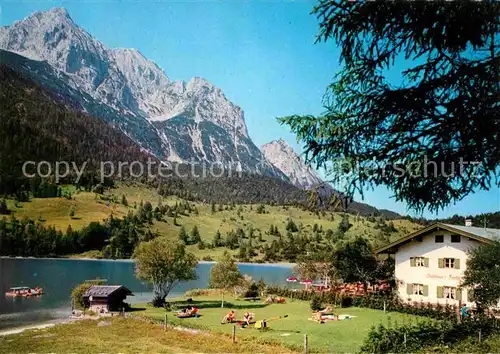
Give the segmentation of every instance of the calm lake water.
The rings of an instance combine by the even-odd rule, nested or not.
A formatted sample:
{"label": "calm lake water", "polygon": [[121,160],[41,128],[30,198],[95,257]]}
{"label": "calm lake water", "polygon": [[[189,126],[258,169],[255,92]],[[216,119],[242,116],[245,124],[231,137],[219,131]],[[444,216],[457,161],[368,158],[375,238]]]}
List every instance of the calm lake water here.
{"label": "calm lake water", "polygon": [[[128,287],[135,295],[127,298],[127,302],[131,303],[151,301],[151,293],[147,285],[137,280],[134,273],[135,263],[131,261],[89,260],[55,259],[22,259],[0,258],[0,330],[8,328],[23,326],[68,317],[71,311],[71,303],[70,298],[71,290],[78,284],[86,280],[98,278],[107,279],[108,284],[122,284]],[[263,278],[267,284],[286,284],[285,278],[292,274],[292,268],[285,265],[239,264],[240,271],[251,276],[256,280]],[[198,279],[181,283],[175,287],[170,296],[178,296],[190,289],[207,287],[209,278],[209,272],[213,264],[202,263],[197,266]],[[9,288],[15,286],[41,286],[44,290],[44,296],[30,298],[10,298],[3,296]]]}

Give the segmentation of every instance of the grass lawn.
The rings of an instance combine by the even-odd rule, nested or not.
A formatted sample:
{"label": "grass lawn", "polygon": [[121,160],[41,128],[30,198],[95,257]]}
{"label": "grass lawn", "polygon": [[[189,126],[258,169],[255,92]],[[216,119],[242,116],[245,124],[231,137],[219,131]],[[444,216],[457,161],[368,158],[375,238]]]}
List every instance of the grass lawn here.
{"label": "grass lawn", "polygon": [[[218,333],[231,333],[233,325],[219,323],[231,306],[235,310],[238,318],[242,318],[245,311],[255,312],[256,320],[278,316],[288,315],[288,317],[269,323],[269,329],[265,331],[260,331],[254,328],[242,328],[237,325],[237,338],[253,337],[258,340],[270,340],[298,350],[303,347],[304,334],[308,333],[309,346],[312,351],[345,352],[354,352],[359,348],[372,326],[381,323],[386,324],[390,321],[393,325],[428,320],[428,319],[411,315],[398,313],[389,313],[385,315],[383,311],[361,308],[347,308],[335,310],[339,314],[347,314],[355,317],[349,320],[331,321],[321,324],[308,320],[311,316],[310,302],[287,300],[287,304],[274,304],[268,305],[233,299],[227,299],[231,304],[226,304],[226,308],[220,308],[220,299],[212,296],[194,297],[195,306],[199,307],[201,315],[199,318],[177,319],[172,312],[167,312],[169,323],[208,330]],[[135,313],[158,319],[163,319],[166,313],[164,309],[155,308],[141,304],[134,306],[143,310]]]}
{"label": "grass lawn", "polygon": [[[132,319],[113,318],[100,321],[86,320],[68,324],[62,324],[54,327],[36,330],[29,330],[22,333],[5,336],[0,336],[0,352],[5,353],[69,353],[201,353],[235,352],[240,353],[282,353],[291,351],[276,345],[262,344],[251,341],[239,341],[233,345],[229,336],[205,333],[196,334],[170,329],[166,332],[158,325]],[[107,325],[102,326],[103,322]]]}

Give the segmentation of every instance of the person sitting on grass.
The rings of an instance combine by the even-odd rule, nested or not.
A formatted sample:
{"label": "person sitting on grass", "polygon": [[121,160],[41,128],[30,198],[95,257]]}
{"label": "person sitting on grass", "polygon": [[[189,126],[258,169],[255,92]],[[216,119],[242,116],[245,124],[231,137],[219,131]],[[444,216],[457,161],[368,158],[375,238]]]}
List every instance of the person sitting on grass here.
{"label": "person sitting on grass", "polygon": [[250,324],[254,319],[254,314],[249,312],[247,312],[244,314],[243,321],[243,325],[245,325],[249,326]]}
{"label": "person sitting on grass", "polygon": [[334,314],[333,311],[333,310],[332,306],[328,305],[325,309],[319,311],[321,314],[326,315],[330,314]]}
{"label": "person sitting on grass", "polygon": [[235,311],[232,310],[228,312],[221,322],[223,324],[227,323],[231,323],[235,321],[236,314]]}

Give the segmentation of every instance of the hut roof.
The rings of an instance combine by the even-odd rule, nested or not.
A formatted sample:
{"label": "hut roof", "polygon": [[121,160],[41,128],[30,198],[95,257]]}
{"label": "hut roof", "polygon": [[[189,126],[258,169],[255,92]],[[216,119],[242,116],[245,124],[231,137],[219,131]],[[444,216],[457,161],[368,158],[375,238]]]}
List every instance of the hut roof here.
{"label": "hut roof", "polygon": [[84,296],[87,297],[91,296],[96,297],[107,297],[109,296],[113,293],[117,291],[122,291],[127,295],[133,295],[133,293],[127,288],[122,285],[93,285],[85,292]]}

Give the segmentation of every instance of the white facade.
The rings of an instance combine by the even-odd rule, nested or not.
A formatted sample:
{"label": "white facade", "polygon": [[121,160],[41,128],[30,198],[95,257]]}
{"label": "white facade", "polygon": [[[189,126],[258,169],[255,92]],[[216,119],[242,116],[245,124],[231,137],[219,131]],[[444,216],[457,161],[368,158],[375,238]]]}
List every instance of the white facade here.
{"label": "white facade", "polygon": [[424,235],[418,236],[399,246],[395,254],[395,274],[399,295],[403,301],[458,305],[461,299],[463,304],[469,302],[467,289],[459,289],[467,263],[468,251],[481,243],[477,240],[442,229],[438,229]]}

